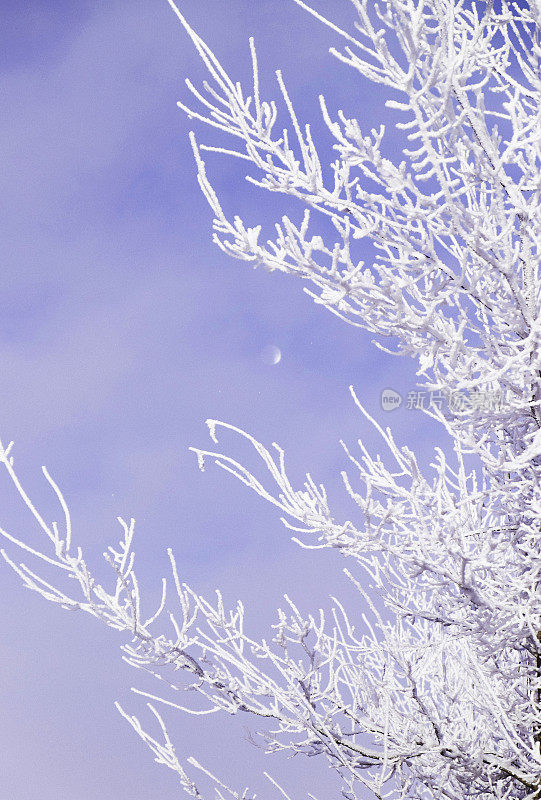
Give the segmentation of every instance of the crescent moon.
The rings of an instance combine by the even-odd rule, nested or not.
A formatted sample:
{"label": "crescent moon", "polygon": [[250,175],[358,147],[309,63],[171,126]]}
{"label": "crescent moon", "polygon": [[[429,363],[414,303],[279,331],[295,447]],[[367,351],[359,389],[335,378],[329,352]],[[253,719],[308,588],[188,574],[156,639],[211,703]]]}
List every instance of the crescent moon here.
{"label": "crescent moon", "polygon": [[262,352],[262,359],[266,364],[273,365],[277,365],[281,360],[282,355],[280,350],[277,346],[273,345],[268,345]]}

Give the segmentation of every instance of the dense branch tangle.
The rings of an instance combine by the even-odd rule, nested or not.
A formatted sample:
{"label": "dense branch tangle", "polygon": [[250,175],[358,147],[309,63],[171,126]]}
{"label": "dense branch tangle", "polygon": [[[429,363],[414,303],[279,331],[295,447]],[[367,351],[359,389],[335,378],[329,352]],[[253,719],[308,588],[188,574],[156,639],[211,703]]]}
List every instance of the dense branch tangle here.
{"label": "dense branch tangle", "polygon": [[[539,266],[539,141],[540,111],[534,100],[539,92],[539,77],[519,59],[532,86],[506,81],[505,58],[511,42],[497,49],[491,44],[507,15],[488,14],[477,24],[475,12],[457,6],[390,4],[382,21],[397,32],[410,68],[402,70],[370,23],[365,4],[355,4],[372,47],[354,41],[361,53],[368,51],[381,66],[371,66],[349,47],[339,57],[368,77],[406,95],[405,102],[388,101],[388,106],[413,113],[413,120],[396,125],[410,132],[408,139],[421,142],[417,150],[404,150],[414,172],[407,170],[405,160],[397,166],[381,154],[384,129],[364,137],[357,121],[338,112],[339,122],[333,122],[322,97],[322,110],[340,157],[333,165],[334,185],[325,187],[320,159],[308,125],[303,133],[280,73],[277,77],[294,129],[273,137],[277,107],[260,99],[257,63],[253,41],[253,98],[244,97],[240,84],[234,84],[201,39],[187,27],[215,81],[205,97],[188,82],[189,87],[203,106],[200,112],[179,104],[191,116],[231,134],[241,146],[238,150],[194,145],[201,185],[215,213],[215,241],[233,256],[301,276],[316,286],[315,299],[349,322],[384,336],[399,337],[399,352],[422,357],[442,387],[461,389],[471,385],[486,386],[504,379],[515,400],[526,407],[538,380],[537,362],[528,355],[538,347],[534,312],[538,287],[532,284]],[[319,234],[311,235],[308,209],[300,226],[284,216],[275,242],[259,243],[261,227],[247,228],[239,218],[229,222],[208,180],[200,150],[228,152],[245,160],[264,174],[259,178],[248,175],[248,180],[268,190],[294,196],[331,219],[341,240],[327,247]],[[379,254],[369,269],[352,255],[357,239],[371,239]],[[496,130],[489,134],[485,119],[504,115],[513,132],[502,148]],[[484,111],[484,88],[507,98],[508,115]],[[359,171],[383,188],[381,194],[368,193],[359,183]],[[515,186],[506,172],[506,163],[522,173]],[[420,190],[426,180],[436,190],[429,193]],[[478,346],[466,346],[466,335]],[[298,156],[291,143],[297,140]],[[477,105],[469,99],[477,93]]]}
{"label": "dense branch tangle", "polygon": [[[233,81],[173,2],[169,2],[207,67],[212,81],[200,90],[187,81],[198,108],[178,103],[189,116],[231,136],[233,146],[201,146],[191,133],[199,183],[214,213],[214,240],[228,255],[302,278],[316,301],[350,324],[398,342],[398,353],[416,358],[427,388],[450,391],[501,388],[508,394],[502,408],[477,408],[452,416],[432,410],[455,445],[456,461],[452,466],[438,448],[429,475],[424,475],[411,451],[372,421],[353,392],[358,408],[379,430],[392,462],[344,447],[360,486],[344,471],[344,485],[356,508],[353,520],[330,510],[325,490],[309,477],[299,490],[289,482],[281,448],[267,449],[242,430],[210,420],[211,438],[227,427],[257,450],[268,477],[259,479],[234,458],[214,451],[196,450],[201,468],[209,458],[279,509],[296,542],[303,547],[338,549],[350,562],[349,575],[367,612],[354,618],[336,598],[330,625],[322,612],[304,617],[291,599],[278,614],[272,642],[254,640],[244,631],[242,603],[227,611],[219,594],[213,605],[180,581],[173,552],[169,552],[174,591],[168,595],[166,581],[157,612],[144,617],[132,553],[133,523],[122,522],[123,540],[106,554],[116,576],[112,592],[94,580],[80,550],[72,554],[70,513],[59,489],[45,472],[64,509],[64,533],[41,517],[15,475],[10,445],[1,451],[0,459],[47,541],[48,550],[31,547],[5,530],[4,537],[45,564],[75,579],[81,594],[77,598],[3,553],[25,585],[66,608],[83,610],[129,636],[123,652],[130,665],[153,673],[169,691],[159,696],[138,692],[151,701],[191,713],[244,713],[272,724],[264,730],[268,749],[326,756],[342,778],[345,798],[361,798],[364,785],[378,797],[439,798],[538,798],[541,787],[539,637],[541,610],[539,594],[541,509],[539,384],[541,192],[541,146],[540,9],[536,0],[522,5],[485,3],[388,1],[370,8],[365,0],[351,0],[357,21],[349,34],[300,0],[293,0],[347,43],[331,52],[342,62],[401,98],[386,102],[402,116],[397,124],[410,142],[399,165],[384,155],[384,127],[365,135],[358,121],[320,99],[322,113],[337,155],[327,179],[309,126],[301,127],[281,72],[276,76],[291,127],[275,134],[279,108],[261,97],[255,44],[250,40],[253,68],[251,98]],[[228,218],[208,178],[203,151],[233,155],[250,165],[249,181],[262,189],[294,198],[305,206],[299,222],[283,215],[275,240],[261,243],[261,227]],[[164,740],[146,734],[137,718],[121,711],[161,762],[175,771],[184,790],[200,799],[201,792],[179,761],[159,713],[152,704]],[[178,693],[189,687],[202,699],[188,708],[178,701]],[[317,223],[324,218],[333,226],[335,241],[324,241]],[[361,241],[371,242],[376,256],[368,266],[362,258]],[[467,473],[464,457],[478,456],[480,469]],[[222,790],[240,798],[192,760]],[[176,671],[184,670],[188,683],[176,682]],[[374,603],[379,594],[385,613]]]}

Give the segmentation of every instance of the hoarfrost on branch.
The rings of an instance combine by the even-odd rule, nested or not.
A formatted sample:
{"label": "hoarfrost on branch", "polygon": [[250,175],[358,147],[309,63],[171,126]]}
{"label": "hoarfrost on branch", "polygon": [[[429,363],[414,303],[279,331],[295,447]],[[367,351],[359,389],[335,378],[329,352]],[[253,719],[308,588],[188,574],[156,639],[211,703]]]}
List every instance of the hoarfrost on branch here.
{"label": "hoarfrost on branch", "polygon": [[[69,510],[59,488],[43,470],[64,511],[62,526],[45,521],[16,477],[10,445],[1,449],[0,460],[45,537],[42,551],[4,530],[6,540],[73,579],[70,593],[3,551],[3,556],[28,587],[65,608],[83,610],[126,635],[124,659],[160,678],[160,695],[144,693],[157,720],[161,738],[152,738],[135,717],[119,709],[160,762],[176,772],[181,786],[196,799],[203,795],[178,759],[157,704],[200,715],[223,711],[271,721],[265,732],[267,750],[325,756],[341,778],[344,798],[366,797],[365,786],[378,798],[541,798],[541,538],[540,294],[541,188],[541,7],[537,1],[468,4],[451,0],[352,0],[352,31],[345,31],[301,0],[293,1],[340,37],[344,47],[330,52],[362,77],[384,87],[406,141],[400,164],[385,155],[385,126],[369,131],[321,96],[321,109],[337,158],[325,171],[309,127],[298,120],[282,73],[276,75],[289,126],[277,131],[278,106],[261,98],[255,43],[250,39],[253,73],[249,94],[230,77],[172,0],[168,1],[207,66],[211,81],[199,89],[187,80],[194,104],[178,103],[190,118],[228,134],[229,144],[208,147],[191,136],[199,183],[214,214],[214,242],[235,258],[302,278],[313,299],[349,324],[372,331],[379,346],[416,359],[422,386],[431,391],[505,390],[507,402],[497,409],[478,406],[450,416],[437,407],[429,410],[455,444],[453,464],[438,447],[425,475],[412,452],[369,416],[352,389],[353,402],[382,436],[386,458],[371,455],[360,440],[357,450],[343,446],[351,469],[341,477],[358,511],[348,520],[329,507],[325,490],[309,476],[298,489],[288,479],[283,452],[276,444],[269,450],[245,432],[221,422],[208,421],[214,443],[224,427],[245,438],[260,456],[264,474],[258,477],[221,452],[195,450],[201,467],[210,459],[277,507],[301,547],[338,549],[350,562],[345,572],[358,591],[367,614],[348,612],[337,598],[330,620],[321,612],[304,617],[289,596],[278,614],[271,641],[252,639],[243,628],[243,604],[227,610],[219,592],[211,603],[182,582],[171,550],[172,589],[164,582],[159,608],[143,612],[132,549],[134,523],[121,520],[122,540],[104,554],[116,576],[109,590],[95,580],[79,548],[72,548]],[[299,218],[281,217],[274,240],[261,242],[261,228],[226,215],[209,179],[203,153],[232,155],[248,163],[251,184],[299,200],[306,208]],[[230,789],[192,757],[188,763],[211,779],[218,797],[248,798],[249,793]],[[201,700],[186,704],[178,698],[187,689]],[[369,242],[376,256],[367,264],[361,255]],[[477,467],[467,470],[466,457],[475,455]]]}

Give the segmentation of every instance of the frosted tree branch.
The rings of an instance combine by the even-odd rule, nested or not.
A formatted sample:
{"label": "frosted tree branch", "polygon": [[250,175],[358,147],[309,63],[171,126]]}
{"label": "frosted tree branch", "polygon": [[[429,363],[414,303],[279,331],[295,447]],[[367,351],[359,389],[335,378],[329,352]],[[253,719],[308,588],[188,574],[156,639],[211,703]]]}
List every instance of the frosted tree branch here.
{"label": "frosted tree branch", "polygon": [[[9,544],[36,560],[43,574],[1,552],[26,587],[67,609],[83,611],[122,633],[124,660],[159,679],[160,693],[135,692],[171,710],[194,714],[241,713],[261,725],[267,751],[325,757],[341,779],[343,797],[354,800],[367,788],[378,798],[541,799],[541,473],[540,350],[541,132],[541,8],[536,0],[466,4],[460,0],[352,0],[352,33],[301,0],[292,1],[337,35],[344,47],[330,52],[343,64],[389,91],[388,107],[400,116],[395,126],[404,133],[403,160],[389,157],[384,125],[367,133],[359,121],[320,97],[321,111],[336,159],[324,168],[323,148],[298,117],[284,74],[275,73],[286,125],[278,130],[279,105],[262,97],[256,46],[250,38],[252,73],[249,94],[228,73],[173,1],[168,1],[210,73],[200,89],[186,81],[192,100],[178,105],[193,120],[228,135],[226,146],[204,145],[190,133],[199,184],[214,216],[213,239],[228,256],[301,278],[313,299],[349,324],[373,332],[380,347],[415,358],[422,387],[435,393],[505,391],[505,402],[496,408],[473,403],[463,412],[428,409],[455,449],[452,461],[437,447],[430,468],[422,470],[414,453],[370,417],[352,388],[352,397],[364,419],[379,431],[387,456],[372,455],[360,439],[356,448],[343,444],[348,468],[341,473],[352,514],[330,508],[325,488],[308,475],[300,488],[288,478],[284,452],[276,443],[269,449],[239,427],[209,419],[212,442],[226,429],[256,451],[262,470],[256,474],[221,451],[193,448],[201,468],[210,460],[278,509],[295,542],[304,548],[337,549],[348,562],[345,574],[359,594],[359,607],[349,612],[336,597],[331,612],[303,615],[291,597],[278,612],[271,641],[255,639],[245,631],[243,603],[226,610],[220,592],[211,603],[182,582],[172,550],[168,550],[172,580],[163,584],[158,608],[145,610],[132,554],[134,523],[121,520],[122,540],[105,553],[113,581],[107,589],[98,582],[73,539],[68,504],[45,468],[43,473],[60,505],[63,524],[49,523],[34,505],[15,473],[11,444],[0,450],[0,461],[41,535],[42,546],[31,546],[10,531],[0,531]],[[208,176],[204,154],[239,158],[252,185],[300,203],[297,219],[282,213],[272,238],[262,242],[262,225],[245,222],[224,208]],[[137,718],[119,709],[159,762],[173,770],[188,795],[203,797],[178,760],[162,717],[151,703],[162,739],[146,734]],[[223,784],[192,758],[189,763],[212,780],[216,797],[248,798]]]}

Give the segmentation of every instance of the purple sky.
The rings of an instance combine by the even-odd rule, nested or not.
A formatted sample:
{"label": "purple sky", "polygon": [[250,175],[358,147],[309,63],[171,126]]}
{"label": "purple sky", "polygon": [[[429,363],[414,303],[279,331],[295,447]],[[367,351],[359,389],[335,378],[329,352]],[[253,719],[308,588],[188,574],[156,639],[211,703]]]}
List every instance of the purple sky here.
{"label": "purple sky", "polygon": [[[210,241],[211,214],[197,186],[187,133],[192,127],[175,103],[188,98],[183,77],[203,77],[194,49],[164,0],[97,3],[56,0],[3,0],[0,78],[3,101],[1,195],[0,357],[2,382],[0,438],[15,441],[15,463],[37,505],[52,519],[59,515],[39,472],[44,463],[64,491],[74,518],[76,543],[83,546],[89,563],[98,565],[106,545],[118,538],[116,515],[136,517],[139,578],[152,599],[167,568],[166,546],[175,549],[183,579],[208,596],[218,586],[232,605],[238,597],[247,604],[250,632],[265,636],[286,591],[306,610],[328,604],[328,594],[353,597],[335,554],[302,552],[291,541],[273,509],[216,468],[200,474],[188,446],[209,446],[204,420],[210,416],[239,425],[267,444],[277,440],[287,451],[292,476],[300,480],[306,469],[329,486],[338,514],[356,513],[340,488],[339,470],[347,465],[338,441],[342,437],[353,446],[360,434],[374,450],[381,446],[352,403],[347,387],[353,382],[366,406],[382,422],[393,425],[399,439],[427,457],[436,439],[423,414],[403,408],[387,415],[378,406],[381,389],[391,386],[403,392],[415,386],[414,364],[383,355],[370,344],[370,335],[349,327],[311,302],[299,282],[227,259]],[[115,698],[152,727],[152,718],[128,687],[144,683],[120,658],[120,638],[89,618],[69,614],[24,590],[6,566],[1,567],[2,597],[0,773],[2,797],[23,800],[132,800],[180,796],[173,773],[159,766],[113,708]],[[319,117],[317,95],[323,91],[332,110],[343,108],[369,128],[389,117],[375,88],[326,54],[339,40],[287,0],[182,0],[181,8],[237,80],[249,81],[248,35],[256,37],[266,97],[279,97],[272,72],[280,66],[300,116],[311,122],[326,154],[330,141]],[[180,755],[193,755],[237,789],[249,783],[263,798],[275,795],[259,773],[267,768],[296,799],[311,791],[322,798],[339,797],[338,784],[323,761],[266,757],[242,741],[244,719],[166,716]],[[243,183],[238,163],[207,155],[209,174],[227,210],[242,215],[248,225],[263,222],[269,232],[286,209],[302,212]],[[0,475],[1,525],[31,543],[36,533],[7,479]],[[313,4],[346,23],[351,13],[347,1]],[[224,450],[245,460],[251,458],[234,437],[224,437]],[[266,365],[261,352],[272,344],[283,350],[281,364]],[[213,134],[196,127],[200,141],[209,141]]]}

